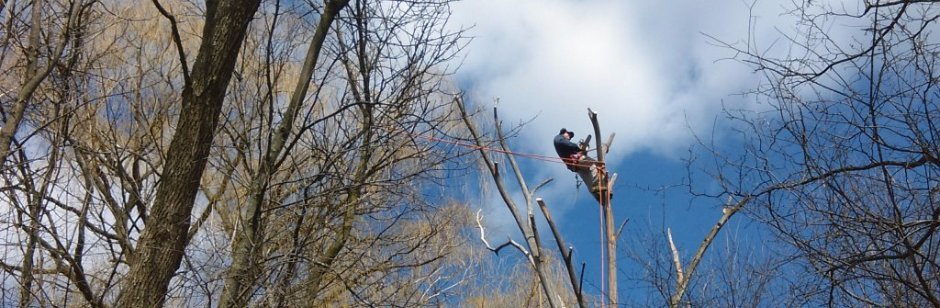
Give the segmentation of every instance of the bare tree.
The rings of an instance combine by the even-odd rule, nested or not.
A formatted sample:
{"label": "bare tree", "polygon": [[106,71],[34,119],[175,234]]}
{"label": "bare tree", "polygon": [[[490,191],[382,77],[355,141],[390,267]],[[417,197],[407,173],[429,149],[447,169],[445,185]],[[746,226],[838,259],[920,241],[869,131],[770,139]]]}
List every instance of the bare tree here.
{"label": "bare tree", "polygon": [[[142,232],[119,298],[115,304],[119,306],[153,307],[162,305],[170,280],[181,263],[184,249],[187,245],[192,210],[218,121],[229,80],[232,75],[236,58],[246,32],[247,27],[259,5],[259,0],[207,2],[204,28],[198,53],[189,72],[181,42],[177,38],[184,79],[180,115],[173,138],[167,150],[167,155],[154,201],[150,209],[148,224]],[[172,27],[176,28],[174,19],[169,17]]]}
{"label": "bare tree", "polygon": [[[153,306],[349,304],[415,306],[459,303],[479,256],[467,240],[471,216],[462,208],[440,206],[453,170],[463,171],[468,150],[451,148],[421,137],[460,134],[462,119],[452,103],[451,62],[465,41],[461,31],[447,31],[450,1],[352,1],[347,11],[343,1],[320,4],[266,2],[260,15],[252,9],[258,2],[196,4],[185,1],[154,1],[145,6],[118,0],[88,11],[87,41],[76,35],[34,97],[50,103],[28,105],[19,132],[13,134],[2,196],[13,211],[3,219],[4,244],[30,254],[4,251],[4,275],[23,283],[3,298],[24,305]],[[310,27],[333,5],[335,19],[322,27]],[[308,65],[296,65],[298,50],[310,51]],[[547,267],[545,280],[557,280],[561,268]],[[5,8],[25,8],[22,4],[3,2]],[[6,39],[21,39],[9,32]]]}
{"label": "bare tree", "polygon": [[[212,19],[234,11],[244,23],[255,15],[211,2],[205,12],[193,3],[167,1],[144,6],[118,1],[103,10],[94,10],[87,43],[70,46],[64,64],[54,69],[36,96],[51,102],[28,108],[23,120],[32,130],[22,139],[13,138],[12,167],[0,174],[6,184],[2,194],[12,213],[4,218],[4,243],[32,255],[25,257],[14,250],[4,252],[3,271],[23,284],[5,299],[22,304],[87,305],[214,305],[220,299],[227,305],[388,302],[418,305],[443,301],[463,281],[441,262],[459,246],[441,237],[458,231],[428,191],[437,189],[465,151],[455,151],[416,137],[436,133],[450,134],[460,120],[450,102],[451,87],[446,78],[455,68],[445,66],[464,43],[460,32],[441,31],[449,16],[448,1],[384,3],[357,1],[357,11],[338,16],[330,36],[322,30],[323,60],[311,59],[307,78],[296,77],[300,69],[293,57],[317,30],[307,24],[322,7],[296,3],[278,14],[279,3],[271,3],[261,18],[269,24],[246,27],[244,44],[236,36],[201,40],[196,34],[230,34],[232,27],[210,26]],[[198,141],[198,148],[212,153],[204,156],[207,172],[184,186],[169,164],[180,156],[181,140]],[[200,105],[189,100],[209,68],[237,77],[230,87],[213,82],[210,88],[219,100]],[[308,93],[297,92],[295,103],[283,100],[286,86],[311,87]],[[187,56],[201,44],[218,57]],[[212,111],[224,116],[218,126],[210,123]],[[180,184],[172,195],[159,186]],[[167,197],[187,195],[192,190],[192,202]],[[237,260],[246,261],[245,266],[223,267]],[[431,271],[420,279],[408,274]],[[228,69],[224,62],[239,54]],[[187,129],[198,123],[204,130]]]}
{"label": "bare tree", "polygon": [[[461,112],[464,121],[488,173],[494,181],[500,195],[525,240],[525,246],[511,239],[495,247],[488,242],[479,212],[477,219],[481,239],[488,249],[496,253],[507,247],[513,247],[526,256],[527,262],[535,271],[538,284],[541,288],[547,302],[552,307],[563,306],[568,293],[573,295],[578,306],[584,307],[586,302],[581,292],[581,286],[573,265],[573,249],[565,246],[563,238],[552,219],[544,200],[535,197],[536,191],[551,180],[545,181],[530,189],[527,184],[508,144],[495,109],[493,117],[496,140],[499,145],[498,151],[504,153],[523,194],[526,205],[526,214],[522,214],[521,209],[510,196],[510,192],[503,180],[498,163],[493,160],[486,151],[487,147],[482,135],[460,97],[454,99]],[[550,266],[550,253],[544,250],[536,224],[536,216],[533,203],[537,203],[551,230],[559,251],[566,272],[571,293],[556,291],[557,287],[548,272]],[[598,183],[607,183],[606,174],[602,171],[595,173]],[[600,189],[595,193],[600,194],[610,188],[605,184],[605,189]],[[602,197],[598,199],[609,201],[609,198]],[[596,122],[596,117],[590,118]],[[615,302],[615,296],[610,298]],[[586,175],[593,179],[591,174]]]}
{"label": "bare tree", "polygon": [[[937,42],[932,32],[938,17],[935,1],[879,1],[837,8],[825,3],[800,1],[792,12],[799,20],[800,35],[785,36],[786,54],[771,53],[762,46],[726,46],[738,52],[738,59],[763,73],[765,82],[750,95],[770,107],[759,111],[729,110],[727,114],[745,133],[743,152],[715,151],[712,173],[723,188],[715,197],[733,199],[724,216],[742,210],[763,223],[777,235],[794,276],[790,277],[791,303],[805,305],[940,306],[937,246],[940,209],[937,204],[938,139],[934,121],[937,110]],[[678,303],[681,287],[671,303]],[[834,35],[835,30],[849,34]]]}
{"label": "bare tree", "polygon": [[[10,14],[6,16],[7,22],[6,30],[7,36],[2,44],[4,58],[11,56],[17,60],[23,60],[13,68],[22,79],[19,85],[10,90],[3,89],[4,96],[14,91],[12,106],[6,106],[1,110],[4,124],[0,131],[0,160],[5,160],[11,151],[11,143],[22,122],[35,93],[54,69],[62,64],[65,51],[74,42],[80,39],[83,16],[96,1],[68,1],[63,3],[53,2],[49,3],[37,0],[30,3],[16,3],[10,8]],[[16,41],[12,34],[26,31],[21,28],[28,28],[28,34],[25,44]],[[49,12],[61,12],[64,17],[52,19],[58,23],[46,24]],[[21,18],[27,22],[29,26],[16,22]],[[29,8],[29,16],[23,16],[26,12],[25,8]],[[0,8],[6,8],[5,1]]]}
{"label": "bare tree", "polygon": [[[321,8],[275,4],[265,16],[271,22],[248,40],[266,53],[246,56],[242,61],[243,83],[249,86],[234,91],[233,106],[221,131],[223,145],[213,168],[224,174],[234,167],[232,190],[215,210],[227,232],[246,245],[232,256],[245,262],[240,271],[226,268],[228,281],[239,280],[234,305],[261,303],[277,306],[317,302],[326,303],[375,302],[377,298],[406,302],[415,300],[394,289],[405,281],[394,282],[387,277],[402,277],[399,273],[436,266],[441,255],[416,258],[445,228],[430,228],[418,235],[397,225],[430,220],[436,210],[422,192],[441,184],[442,167],[461,153],[445,150],[418,137],[435,133],[450,133],[458,120],[443,92],[452,91],[444,79],[451,71],[446,65],[463,44],[460,32],[441,31],[449,16],[448,1],[386,3],[355,1],[338,13],[328,36],[323,38],[323,56],[311,70],[295,79],[289,51],[303,34],[277,38],[271,36],[295,33],[290,17]],[[256,195],[259,175],[264,170],[270,177],[263,186],[265,196]],[[294,90],[291,101],[281,102],[281,89],[290,84]],[[301,95],[298,88],[310,84],[310,93]],[[259,165],[267,162],[271,169]]]}
{"label": "bare tree", "polygon": [[[14,226],[13,230],[6,229],[5,245],[20,246],[20,253],[5,256],[3,264],[5,271],[19,277],[19,296],[14,300],[24,307],[69,297],[72,291],[79,291],[79,297],[70,296],[96,307],[103,305],[102,292],[109,287],[98,285],[88,272],[96,271],[86,256],[86,245],[95,245],[85,231],[103,234],[109,233],[90,222],[91,196],[72,193],[70,189],[81,185],[72,163],[74,155],[68,148],[74,144],[75,126],[80,102],[84,100],[82,88],[89,83],[84,77],[90,66],[85,57],[101,55],[87,52],[88,37],[96,27],[94,19],[99,13],[100,5],[94,1],[36,1],[29,3],[11,3],[10,13],[4,23],[9,31],[4,38],[2,58],[11,60],[2,63],[14,65],[2,67],[6,73],[25,77],[12,102],[14,109],[4,128],[5,147],[4,158],[9,158],[9,168],[3,168],[2,175],[4,182],[3,199],[14,219],[4,219],[2,223]],[[21,53],[15,47],[19,25],[31,25],[26,38],[26,51]],[[31,11],[23,24],[19,24],[20,12]],[[6,88],[12,80],[3,79],[6,94]],[[13,260],[21,260],[20,266],[12,265]],[[24,59],[25,67],[18,64],[19,59]],[[21,242],[17,242],[17,236],[26,236]]]}
{"label": "bare tree", "polygon": [[276,170],[285,150],[289,135],[300,112],[302,104],[306,97],[313,73],[330,27],[338,14],[348,4],[349,0],[325,1],[322,12],[313,37],[307,50],[307,54],[295,87],[277,130],[269,138],[270,142],[253,178],[248,192],[250,200],[238,221],[244,225],[236,231],[233,255],[234,261],[230,269],[220,305],[224,307],[241,307],[246,305],[248,292],[244,289],[252,284],[258,275],[256,261],[263,242],[261,214],[264,199],[273,174]]}

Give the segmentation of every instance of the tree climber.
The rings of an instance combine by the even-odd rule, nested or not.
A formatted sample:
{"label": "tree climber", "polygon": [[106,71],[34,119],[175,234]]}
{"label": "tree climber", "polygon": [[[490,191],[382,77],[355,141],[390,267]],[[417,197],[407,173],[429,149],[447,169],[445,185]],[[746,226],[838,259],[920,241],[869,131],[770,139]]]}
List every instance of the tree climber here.
{"label": "tree climber", "polygon": [[554,136],[554,145],[556,152],[565,163],[569,170],[578,174],[582,180],[589,188],[595,199],[600,200],[601,192],[606,190],[606,180],[603,186],[598,182],[600,178],[598,173],[604,174],[600,163],[587,155],[587,143],[576,144],[569,140],[574,137],[574,132],[561,128],[558,135]]}
{"label": "tree climber", "polygon": [[556,152],[565,163],[569,170],[576,172],[579,164],[578,161],[586,156],[584,152],[580,146],[570,141],[570,139],[574,137],[574,132],[566,130],[565,128],[561,128],[559,134],[554,137],[554,145]]}

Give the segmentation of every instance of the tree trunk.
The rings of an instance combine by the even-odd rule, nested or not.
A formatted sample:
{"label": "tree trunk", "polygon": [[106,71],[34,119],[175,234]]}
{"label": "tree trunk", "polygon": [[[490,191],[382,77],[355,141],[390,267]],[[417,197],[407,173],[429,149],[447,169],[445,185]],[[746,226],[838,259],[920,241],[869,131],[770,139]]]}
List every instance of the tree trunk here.
{"label": "tree trunk", "polygon": [[597,160],[601,168],[597,173],[595,180],[599,182],[602,187],[598,192],[600,205],[603,211],[603,216],[606,234],[607,264],[606,264],[608,273],[607,280],[610,305],[614,307],[618,306],[617,267],[616,254],[617,240],[614,227],[612,207],[611,208],[610,179],[609,174],[606,169],[605,158],[605,149],[600,137],[600,130],[597,118],[597,114],[588,108],[588,114],[592,124],[596,138]]}
{"label": "tree trunk", "polygon": [[188,243],[187,233],[190,225],[192,209],[219,117],[227,86],[232,75],[234,64],[248,25],[259,6],[260,0],[215,1],[209,0],[206,4],[206,21],[198,54],[194,63],[190,84],[185,85],[182,95],[182,106],[176,130],[167,152],[167,158],[150,216],[141,238],[115,307],[158,307],[163,305],[169,282],[180,265],[184,250]]}
{"label": "tree trunk", "polygon": [[607,243],[607,260],[608,274],[607,278],[609,297],[610,303],[612,307],[616,307],[619,302],[618,294],[617,275],[616,248],[617,250],[617,236],[615,233],[612,208],[609,198],[603,203],[606,231]]}

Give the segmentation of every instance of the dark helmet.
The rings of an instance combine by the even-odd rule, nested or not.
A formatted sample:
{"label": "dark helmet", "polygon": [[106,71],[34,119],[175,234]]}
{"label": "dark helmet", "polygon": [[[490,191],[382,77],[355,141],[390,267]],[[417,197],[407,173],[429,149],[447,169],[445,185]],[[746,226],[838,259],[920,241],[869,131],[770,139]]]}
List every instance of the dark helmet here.
{"label": "dark helmet", "polygon": [[573,131],[569,131],[564,128],[561,128],[560,132],[559,130],[559,135],[567,133],[569,134],[569,138],[573,138],[574,137],[574,133]]}

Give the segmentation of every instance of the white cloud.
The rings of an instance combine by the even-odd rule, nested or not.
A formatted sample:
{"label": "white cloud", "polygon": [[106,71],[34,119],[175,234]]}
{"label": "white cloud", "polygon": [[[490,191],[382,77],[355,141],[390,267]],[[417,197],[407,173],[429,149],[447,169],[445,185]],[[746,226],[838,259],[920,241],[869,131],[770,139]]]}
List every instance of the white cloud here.
{"label": "white cloud", "polygon": [[[615,162],[636,151],[649,150],[668,156],[680,156],[692,141],[691,133],[709,136],[712,122],[721,110],[722,102],[734,101],[733,94],[753,86],[756,77],[745,65],[732,61],[716,61],[733,56],[732,51],[710,45],[703,32],[731,43],[743,43],[748,37],[750,13],[757,18],[755,37],[776,36],[772,25],[781,23],[779,3],[757,3],[751,13],[746,2],[685,0],[668,2],[600,0],[467,0],[454,5],[454,24],[473,27],[468,34],[475,37],[467,49],[463,66],[458,75],[478,103],[489,104],[492,98],[498,98],[501,117],[508,125],[533,118],[513,143],[516,150],[554,156],[551,140],[561,126],[576,131],[581,138],[592,129],[585,110],[589,107],[598,112],[603,134],[617,133],[608,161]],[[573,185],[571,174],[561,166],[552,165],[532,171],[530,181],[537,183],[548,176],[558,180],[555,185]],[[557,200],[568,198],[560,193],[546,197]]]}
{"label": "white cloud", "polygon": [[478,97],[487,99],[498,97],[504,120],[538,117],[523,131],[524,147],[543,153],[553,153],[548,140],[562,126],[578,131],[584,136],[590,128],[585,109],[591,107],[600,114],[602,129],[618,133],[613,155],[621,157],[637,150],[650,149],[665,153],[688,144],[687,119],[694,128],[710,121],[727,95],[750,84],[752,78],[744,66],[730,61],[715,63],[717,59],[730,56],[731,52],[708,45],[702,31],[732,41],[746,39],[748,24],[747,5],[737,2],[678,1],[674,2],[621,1],[525,0],[509,1],[459,1],[454,10],[457,24],[476,26],[469,33],[475,38],[467,50],[466,59],[459,76],[473,85],[471,91]]}

